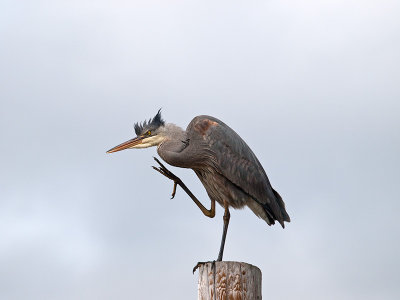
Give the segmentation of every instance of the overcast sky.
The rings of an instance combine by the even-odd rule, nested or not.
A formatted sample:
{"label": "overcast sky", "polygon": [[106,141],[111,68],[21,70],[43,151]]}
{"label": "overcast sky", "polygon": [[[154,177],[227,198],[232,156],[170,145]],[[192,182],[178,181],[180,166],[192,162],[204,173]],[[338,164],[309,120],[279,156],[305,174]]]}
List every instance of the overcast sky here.
{"label": "overcast sky", "polygon": [[[2,0],[0,11],[0,298],[10,300],[197,299],[197,275],[190,272],[197,261],[212,260],[217,257],[221,235],[223,210],[218,205],[215,219],[208,219],[179,188],[175,200],[169,200],[173,184],[150,168],[157,149],[129,150],[109,155],[105,151],[134,136],[133,123],[153,117],[161,106],[164,119],[185,128],[195,115],[208,114],[223,120],[242,136],[263,164],[273,186],[283,197],[292,221],[284,230],[278,226],[269,227],[248,209],[233,210],[223,259],[252,263],[263,271],[263,299],[400,299],[400,259],[399,190],[400,171],[400,2],[380,0],[306,1],[177,1]],[[209,208],[210,200],[192,170],[171,168]]]}

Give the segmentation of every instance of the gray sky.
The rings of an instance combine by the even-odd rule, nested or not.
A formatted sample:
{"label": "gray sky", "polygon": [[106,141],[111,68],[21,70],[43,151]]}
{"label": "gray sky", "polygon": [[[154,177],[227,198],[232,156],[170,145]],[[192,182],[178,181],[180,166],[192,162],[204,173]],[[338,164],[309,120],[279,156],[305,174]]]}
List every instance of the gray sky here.
{"label": "gray sky", "polygon": [[[196,261],[216,259],[218,253],[223,211],[218,206],[216,218],[207,219],[180,189],[174,201],[169,199],[173,184],[150,169],[157,149],[131,150],[106,156],[105,150],[134,136],[133,123],[152,117],[162,106],[164,118],[185,128],[195,115],[208,114],[219,118],[236,130],[252,148],[265,168],[272,184],[284,198],[292,221],[284,231],[279,226],[269,227],[248,209],[232,211],[224,259],[249,262],[263,271],[263,294],[266,299],[399,299],[400,237],[399,213],[400,147],[400,5],[398,1],[123,1],[15,1],[3,0],[0,11],[0,123],[1,145],[0,170],[0,299],[22,299],[197,299],[197,275],[190,275]],[[170,167],[208,207],[209,199],[192,171]]]}

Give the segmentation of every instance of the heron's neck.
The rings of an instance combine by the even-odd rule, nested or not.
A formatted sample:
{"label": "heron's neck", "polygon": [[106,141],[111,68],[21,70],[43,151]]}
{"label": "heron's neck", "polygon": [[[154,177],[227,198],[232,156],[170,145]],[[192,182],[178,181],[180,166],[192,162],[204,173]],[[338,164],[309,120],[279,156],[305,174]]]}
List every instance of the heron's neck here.
{"label": "heron's neck", "polygon": [[181,141],[185,141],[186,139],[186,132],[180,127],[176,125],[171,123],[167,123],[164,127],[162,134],[164,136],[165,140],[170,140],[170,141],[174,140]]}
{"label": "heron's neck", "polygon": [[187,146],[187,135],[185,131],[181,128],[173,124],[166,124],[163,129],[164,129],[162,133],[163,137],[163,141],[158,145],[157,150],[158,153],[162,159],[171,165],[179,167],[187,167],[182,162],[180,158],[180,154]]}

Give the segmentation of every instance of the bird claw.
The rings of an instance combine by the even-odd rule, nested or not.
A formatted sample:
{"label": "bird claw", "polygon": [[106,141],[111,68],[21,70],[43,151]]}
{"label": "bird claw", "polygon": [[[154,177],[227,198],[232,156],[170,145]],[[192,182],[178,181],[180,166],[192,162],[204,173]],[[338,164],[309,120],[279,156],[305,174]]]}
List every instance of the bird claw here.
{"label": "bird claw", "polygon": [[193,275],[195,272],[199,267],[208,263],[212,263],[212,269],[216,270],[215,269],[215,262],[217,261],[213,260],[215,261],[198,262],[194,268],[193,269]]}
{"label": "bird claw", "polygon": [[174,181],[173,191],[171,196],[171,200],[174,199],[176,192],[177,183],[178,182]]}
{"label": "bird claw", "polygon": [[154,159],[160,166],[161,167],[158,167],[152,166],[152,168],[160,173],[171,180],[174,181],[173,191],[171,195],[171,199],[173,199],[175,197],[177,184],[181,181],[180,178],[179,178],[165,167],[155,156]]}

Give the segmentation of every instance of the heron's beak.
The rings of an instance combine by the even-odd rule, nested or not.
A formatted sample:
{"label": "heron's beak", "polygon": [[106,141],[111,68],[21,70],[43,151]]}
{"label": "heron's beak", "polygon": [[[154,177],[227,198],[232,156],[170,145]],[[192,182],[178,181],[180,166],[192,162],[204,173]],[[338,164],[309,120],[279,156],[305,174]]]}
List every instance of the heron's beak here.
{"label": "heron's beak", "polygon": [[107,151],[107,153],[111,153],[127,149],[135,146],[142,143],[142,142],[145,137],[141,136],[140,136],[133,139],[127,141],[118,145],[111,149]]}

